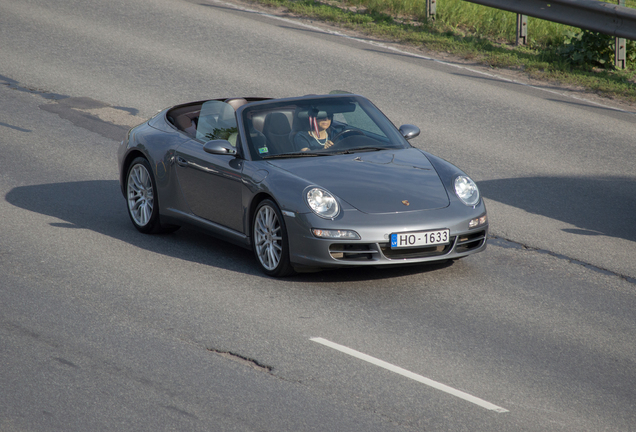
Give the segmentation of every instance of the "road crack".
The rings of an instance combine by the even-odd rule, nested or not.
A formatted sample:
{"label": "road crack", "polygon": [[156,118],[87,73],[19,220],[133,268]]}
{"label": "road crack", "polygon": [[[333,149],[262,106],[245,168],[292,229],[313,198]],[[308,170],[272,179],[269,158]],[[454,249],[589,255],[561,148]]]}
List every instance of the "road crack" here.
{"label": "road crack", "polygon": [[234,353],[227,351],[222,351],[210,348],[207,348],[208,351],[212,352],[232,361],[236,362],[245,366],[247,366],[259,371],[264,372],[271,373],[273,369],[271,366],[264,365],[257,361],[253,359]]}
{"label": "road crack", "polygon": [[565,260],[571,263],[582,266],[590,270],[609,276],[615,276],[632,284],[636,284],[636,279],[626,275],[622,274],[575,259],[568,256],[547,250],[529,246],[523,244],[512,240],[490,234],[488,238],[488,244],[509,249],[515,249],[535,252],[548,255],[560,259]]}

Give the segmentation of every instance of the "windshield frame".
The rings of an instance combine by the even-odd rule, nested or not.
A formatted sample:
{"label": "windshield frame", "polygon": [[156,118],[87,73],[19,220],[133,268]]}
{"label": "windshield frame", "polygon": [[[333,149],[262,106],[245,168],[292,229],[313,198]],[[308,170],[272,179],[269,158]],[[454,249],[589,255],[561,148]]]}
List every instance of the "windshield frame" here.
{"label": "windshield frame", "polygon": [[[339,94],[337,95],[314,95],[294,98],[272,99],[251,103],[240,107],[237,111],[237,120],[244,139],[242,141],[248,156],[253,160],[268,160],[293,156],[299,157],[296,150],[274,154],[267,154],[259,153],[257,141],[262,144],[266,137],[260,129],[252,123],[255,116],[264,117],[265,113],[272,112],[288,111],[296,109],[307,111],[307,107],[314,107],[318,110],[323,109],[330,111],[331,115],[342,113],[346,117],[348,111],[359,107],[374,125],[384,136],[379,135],[367,130],[368,144],[350,148],[334,146],[332,150],[324,149],[306,152],[307,156],[326,156],[347,153],[355,153],[357,148],[361,151],[367,151],[371,148],[375,149],[379,147],[386,150],[412,148],[411,144],[406,140],[391,121],[372,103],[362,96],[350,94]],[[290,130],[293,126],[294,118],[290,120]],[[342,123],[334,121],[336,123],[341,127]],[[361,138],[356,141],[360,142]]]}

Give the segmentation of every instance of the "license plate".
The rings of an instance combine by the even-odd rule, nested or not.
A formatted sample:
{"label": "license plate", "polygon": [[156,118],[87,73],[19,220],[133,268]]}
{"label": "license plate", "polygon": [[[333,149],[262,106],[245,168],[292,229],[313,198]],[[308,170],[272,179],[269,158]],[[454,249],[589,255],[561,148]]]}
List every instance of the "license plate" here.
{"label": "license plate", "polygon": [[450,230],[446,229],[441,230],[437,230],[418,232],[395,233],[391,235],[391,248],[404,248],[428,246],[444,244],[450,243]]}

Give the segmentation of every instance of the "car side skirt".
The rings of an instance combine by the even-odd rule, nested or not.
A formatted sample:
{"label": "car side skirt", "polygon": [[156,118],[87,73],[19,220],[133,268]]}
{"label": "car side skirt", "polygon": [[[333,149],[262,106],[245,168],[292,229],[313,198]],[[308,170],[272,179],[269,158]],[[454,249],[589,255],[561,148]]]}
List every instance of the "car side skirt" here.
{"label": "car side skirt", "polygon": [[172,208],[166,209],[166,213],[161,215],[162,221],[173,222],[179,225],[185,224],[191,225],[208,233],[218,238],[248,249],[251,249],[251,242],[249,237],[243,233],[237,231],[185,212]]}

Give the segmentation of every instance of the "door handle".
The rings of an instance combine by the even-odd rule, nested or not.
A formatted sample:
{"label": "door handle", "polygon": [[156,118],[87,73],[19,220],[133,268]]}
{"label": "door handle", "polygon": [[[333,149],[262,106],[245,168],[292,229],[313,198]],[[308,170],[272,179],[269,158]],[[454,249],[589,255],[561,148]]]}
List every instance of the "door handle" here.
{"label": "door handle", "polygon": [[189,166],[189,162],[185,159],[179,156],[176,159],[178,165],[182,166],[183,167],[187,167]]}

